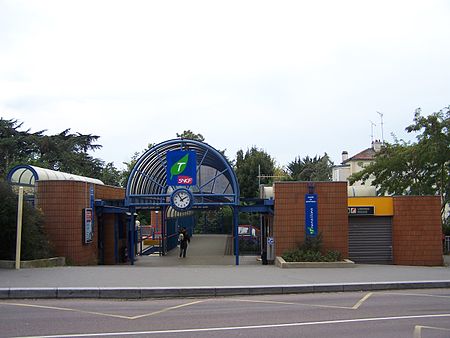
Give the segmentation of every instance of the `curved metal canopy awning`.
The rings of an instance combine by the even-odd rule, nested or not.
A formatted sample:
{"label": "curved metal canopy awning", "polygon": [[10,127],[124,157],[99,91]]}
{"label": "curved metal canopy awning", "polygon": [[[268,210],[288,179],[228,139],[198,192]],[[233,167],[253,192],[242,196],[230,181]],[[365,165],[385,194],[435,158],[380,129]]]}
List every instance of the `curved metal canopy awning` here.
{"label": "curved metal canopy awning", "polygon": [[18,185],[25,186],[34,187],[36,181],[43,181],[66,180],[78,181],[92,183],[101,185],[105,185],[101,180],[72,174],[29,165],[18,165],[10,170],[7,177],[8,182],[14,185]]}
{"label": "curved metal canopy awning", "polygon": [[[193,208],[204,208],[231,205],[239,206],[239,187],[235,173],[223,154],[206,143],[188,139],[173,139],[156,145],[148,150],[139,158],[130,175],[126,190],[126,205],[137,207],[159,207],[170,206],[170,197],[173,191],[182,187],[189,189],[194,198]],[[177,150],[192,151],[196,152],[196,184],[188,186],[176,186],[168,185],[167,165],[168,166],[167,153]]]}

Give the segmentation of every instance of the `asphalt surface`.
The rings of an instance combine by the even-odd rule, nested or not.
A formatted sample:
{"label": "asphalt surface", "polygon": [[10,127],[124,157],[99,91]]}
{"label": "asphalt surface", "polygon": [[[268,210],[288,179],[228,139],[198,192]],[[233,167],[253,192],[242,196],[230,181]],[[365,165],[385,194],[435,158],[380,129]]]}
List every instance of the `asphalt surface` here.
{"label": "asphalt surface", "polygon": [[133,298],[205,296],[302,293],[320,292],[389,290],[427,288],[450,288],[450,267],[426,267],[383,265],[356,265],[352,268],[315,268],[281,269],[273,265],[261,265],[256,256],[241,256],[239,266],[234,265],[235,257],[225,255],[226,236],[193,236],[186,259],[179,259],[176,250],[163,257],[155,256],[139,257],[135,265],[97,266],[73,266],[14,270],[8,269],[0,269],[0,299],[33,298]]}
{"label": "asphalt surface", "polygon": [[8,300],[0,301],[0,337],[90,337],[123,337],[127,336],[144,337],[232,337],[240,336],[251,337],[330,337],[360,338],[404,337],[411,338],[450,337],[450,289],[424,290],[361,292],[277,295],[200,298],[157,299],[134,301],[69,299],[35,300]]}

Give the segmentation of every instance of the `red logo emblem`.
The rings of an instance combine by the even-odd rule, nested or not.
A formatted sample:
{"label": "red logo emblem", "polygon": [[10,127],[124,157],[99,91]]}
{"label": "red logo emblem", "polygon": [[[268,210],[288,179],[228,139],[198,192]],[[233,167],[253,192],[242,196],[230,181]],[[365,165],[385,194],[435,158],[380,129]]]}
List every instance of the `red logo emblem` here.
{"label": "red logo emblem", "polygon": [[189,176],[178,176],[178,184],[187,185],[188,185],[192,184],[193,180],[193,178]]}

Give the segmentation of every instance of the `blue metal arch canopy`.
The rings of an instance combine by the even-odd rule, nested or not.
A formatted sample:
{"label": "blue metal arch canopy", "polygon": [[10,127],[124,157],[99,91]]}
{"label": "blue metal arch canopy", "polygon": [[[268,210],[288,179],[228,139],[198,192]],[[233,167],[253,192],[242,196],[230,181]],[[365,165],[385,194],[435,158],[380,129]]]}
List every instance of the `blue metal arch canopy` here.
{"label": "blue metal arch canopy", "polygon": [[176,150],[187,150],[196,152],[196,171],[197,183],[188,187],[194,197],[193,208],[214,207],[225,205],[235,206],[239,205],[239,187],[235,173],[231,166],[223,155],[211,146],[203,142],[187,139],[174,139],[166,141],[154,146],[145,152],[137,161],[129,177],[126,190],[126,205],[137,207],[161,207],[170,205],[170,195],[178,186],[169,186],[167,182],[167,153]]}

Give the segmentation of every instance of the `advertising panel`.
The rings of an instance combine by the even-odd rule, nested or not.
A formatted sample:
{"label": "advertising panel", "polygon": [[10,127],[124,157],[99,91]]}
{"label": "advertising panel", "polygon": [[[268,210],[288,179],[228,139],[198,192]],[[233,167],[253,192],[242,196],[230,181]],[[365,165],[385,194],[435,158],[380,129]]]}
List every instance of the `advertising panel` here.
{"label": "advertising panel", "polygon": [[83,211],[83,242],[84,244],[88,244],[92,242],[93,238],[93,209],[91,208],[84,208]]}

